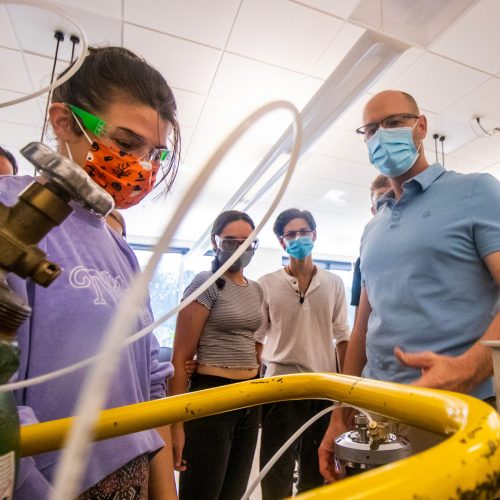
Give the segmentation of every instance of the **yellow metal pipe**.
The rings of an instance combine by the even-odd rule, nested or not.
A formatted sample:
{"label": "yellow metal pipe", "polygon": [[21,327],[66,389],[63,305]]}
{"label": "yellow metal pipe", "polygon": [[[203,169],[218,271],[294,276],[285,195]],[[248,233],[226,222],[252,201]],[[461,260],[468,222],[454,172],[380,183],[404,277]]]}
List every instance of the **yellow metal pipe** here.
{"label": "yellow metal pipe", "polygon": [[[406,459],[304,494],[299,498],[367,499],[468,498],[465,493],[495,491],[500,479],[500,417],[491,407],[474,398],[457,394],[334,374],[300,374],[249,381],[144,403],[102,411],[96,427],[95,440],[102,439],[263,403],[294,399],[329,399],[349,403],[406,423],[451,437],[435,447]],[[21,433],[21,449],[24,456],[53,450],[62,447],[73,418],[59,420],[23,427]]]}

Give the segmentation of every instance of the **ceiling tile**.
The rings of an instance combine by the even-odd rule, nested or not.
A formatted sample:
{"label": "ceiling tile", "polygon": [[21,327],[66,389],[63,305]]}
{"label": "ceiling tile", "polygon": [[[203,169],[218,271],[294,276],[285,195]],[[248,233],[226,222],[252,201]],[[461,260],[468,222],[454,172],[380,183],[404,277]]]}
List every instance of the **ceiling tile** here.
{"label": "ceiling tile", "polygon": [[[70,60],[72,45],[69,34],[78,34],[74,24],[58,15],[39,7],[33,7],[22,5],[16,5],[11,7],[12,16],[18,38],[23,49],[36,54],[54,57],[56,46],[56,41],[53,33],[58,29],[66,35],[64,41],[60,43],[59,54],[60,59]],[[121,45],[122,36],[122,24],[120,20],[102,15],[101,9],[101,15],[74,7],[64,6],[63,11],[77,22],[83,29],[90,45]]]}
{"label": "ceiling tile", "polygon": [[[240,165],[252,164],[252,168],[255,168],[269,148],[271,144],[259,143],[246,135],[239,139],[227,154],[221,164],[232,163],[232,169],[236,172],[241,172]],[[189,149],[185,151],[188,158],[192,155],[199,158],[203,162],[207,161],[228,135],[225,131],[221,130],[206,131],[198,128],[193,134]],[[224,166],[219,170],[224,170]]]}
{"label": "ceiling tile", "polygon": [[180,89],[172,88],[175,98],[178,111],[179,122],[181,126],[194,127],[197,122],[204,104],[205,96],[201,94],[185,91]]}
{"label": "ceiling tile", "polygon": [[17,49],[18,47],[14,32],[10,21],[8,7],[6,6],[0,6],[0,46],[2,47],[13,48]]}
{"label": "ceiling tile", "polygon": [[392,83],[392,88],[411,93],[421,108],[437,113],[441,113],[445,109],[462,98],[488,79],[488,75],[427,52],[420,58],[401,76]]}
{"label": "ceiling tile", "polygon": [[496,0],[482,0],[476,5],[435,43],[431,46],[431,50],[438,53],[473,67],[492,73],[500,72],[500,31],[497,26],[500,18],[500,2]]}
{"label": "ceiling tile", "polygon": [[206,93],[209,88],[215,74],[221,51],[194,43],[127,24],[124,25],[124,46],[143,56],[146,60],[160,71],[172,87],[199,93]]}
{"label": "ceiling tile", "polygon": [[15,124],[8,122],[0,122],[0,130],[1,144],[11,148],[17,157],[18,155],[18,151],[28,143],[34,141],[40,141],[41,127],[34,127],[23,125]]}
{"label": "ceiling tile", "polygon": [[332,41],[327,49],[323,53],[321,57],[310,73],[314,76],[325,79],[331,74],[336,67],[358,40],[364,33],[365,29],[359,27],[348,23],[345,23]]}
{"label": "ceiling tile", "polygon": [[364,164],[313,153],[310,153],[305,160],[300,162],[298,173],[310,176],[320,180],[323,180],[355,186],[364,193],[361,199],[356,198],[356,202],[362,202],[364,199],[369,200],[369,188],[373,180],[378,174],[374,167],[367,162]]}
{"label": "ceiling tile", "polygon": [[307,170],[301,169],[300,173],[294,175],[289,187],[289,193],[313,197],[317,199],[317,202],[329,207],[334,210],[339,210],[344,213],[350,213],[358,202],[369,207],[369,189],[364,189],[358,186],[350,186],[347,190],[347,185],[341,182],[329,179],[315,177],[302,174]]}
{"label": "ceiling tile", "polygon": [[20,53],[16,50],[0,48],[0,58],[3,68],[8,68],[8,71],[0,71],[0,89],[9,90],[22,93],[29,93],[33,91],[32,86],[31,86],[23,59]]}
{"label": "ceiling tile", "polygon": [[500,134],[496,134],[491,137],[485,138],[476,138],[469,143],[453,152],[453,156],[467,160],[480,163],[486,166],[491,166],[500,161]]}
{"label": "ceiling tile", "polygon": [[387,68],[377,81],[370,87],[369,92],[373,94],[392,88],[393,88],[392,83],[409,69],[425,52],[421,49],[415,47],[411,47],[402,54],[399,57],[391,66]]}
{"label": "ceiling tile", "polygon": [[499,181],[500,179],[500,164],[497,164],[485,170],[484,172],[492,175],[498,179]]}
{"label": "ceiling tile", "polygon": [[314,77],[307,77],[300,82],[298,86],[294,90],[293,95],[289,95],[289,99],[300,111],[304,107],[324,83],[324,80],[319,79]]}
{"label": "ceiling tile", "polygon": [[225,132],[220,130],[216,131],[208,131],[198,128],[193,131],[189,145],[189,149],[186,148],[185,153],[187,155],[194,155],[206,159],[214,152],[226,136]]}
{"label": "ceiling tile", "polygon": [[[42,112],[45,111],[39,106],[40,102],[32,99],[22,103],[0,109],[0,121],[4,121],[14,123],[39,127],[42,122],[43,116]],[[0,102],[3,102],[19,98],[23,96],[23,94],[0,90]]]}
{"label": "ceiling tile", "polygon": [[399,0],[362,0],[352,15],[351,19],[380,32],[398,39],[408,41],[413,45],[427,47],[437,39],[449,26],[463,15],[477,0],[421,0],[417,1]]}
{"label": "ceiling tile", "polygon": [[235,55],[226,53],[223,57],[212,87],[210,93],[213,96],[238,102],[255,107],[260,106],[270,101],[286,99],[290,101],[301,109],[323,82],[318,79],[305,77],[301,74]]}
{"label": "ceiling tile", "polygon": [[[480,117],[482,126],[488,130],[492,129],[495,127],[500,127],[500,79],[495,77],[490,79],[454,104],[445,110],[443,114],[460,121],[464,123],[468,123],[475,117]],[[480,129],[474,122],[470,124],[478,134],[483,135]]]}
{"label": "ceiling tile", "polygon": [[159,31],[218,48],[224,47],[230,32],[240,1],[236,0],[212,0],[208,1],[190,0],[140,0],[125,0],[124,7],[125,20],[131,23],[151,28]]}
{"label": "ceiling tile", "polygon": [[189,145],[191,141],[194,130],[192,127],[182,126],[180,127],[181,137],[181,149],[182,147],[181,155],[184,161],[185,158],[187,154],[187,150]]}
{"label": "ceiling tile", "polygon": [[466,160],[449,155],[445,155],[445,169],[450,170],[466,174],[479,172],[483,170],[487,166],[470,160]]}
{"label": "ceiling tile", "polygon": [[275,0],[271,3],[267,0],[252,0],[243,2],[227,46],[227,50],[234,53],[300,72],[308,73],[317,59],[327,47],[342,25],[342,21],[325,14],[285,0]]}
{"label": "ceiling tile", "polygon": [[[236,103],[210,96],[203,111],[199,122],[198,129],[227,136],[245,119],[253,112],[255,111],[255,107],[246,104]],[[262,117],[247,129],[244,136],[244,140],[248,142],[263,142],[269,144],[275,143],[292,122],[292,118],[290,114],[287,110],[277,110]]]}
{"label": "ceiling tile", "polygon": [[[445,153],[453,152],[477,137],[474,132],[467,122],[459,121],[453,119],[443,114],[438,115],[431,113],[424,112],[423,114],[427,117],[428,125],[427,136],[424,142],[425,148],[433,151],[433,159],[435,156],[435,142],[433,138],[434,133],[445,137],[443,145]],[[438,151],[441,151],[441,144],[438,139]]]}
{"label": "ceiling tile", "polygon": [[339,117],[335,124],[336,127],[346,129],[352,133],[359,127],[362,125],[363,110],[366,104],[373,96],[372,94],[366,93],[355,101],[351,105],[344,113],[343,115]]}
{"label": "ceiling tile", "polygon": [[333,158],[344,159],[368,165],[368,154],[366,146],[362,138],[353,131],[346,130],[335,127],[330,127],[316,143],[310,148],[313,152],[333,157]]}
{"label": "ceiling tile", "polygon": [[62,4],[64,10],[66,11],[68,6],[73,7],[92,12],[92,13],[102,15],[116,19],[122,19],[122,0],[107,0],[104,2],[101,0],[86,0],[83,2],[80,0],[57,0],[57,4]]}
{"label": "ceiling tile", "polygon": [[214,132],[219,131],[222,133],[227,134],[231,131],[245,118],[254,110],[254,107],[244,103],[238,103],[212,96],[208,96],[207,100],[199,121],[198,128],[202,130]]}
{"label": "ceiling tile", "polygon": [[318,10],[334,15],[338,16],[342,18],[348,18],[353,11],[356,7],[360,0],[294,0],[298,3],[309,6]]}
{"label": "ceiling tile", "polygon": [[[30,77],[35,90],[38,90],[49,85],[53,66],[53,59],[43,56],[39,56],[31,54],[25,54],[26,62],[29,69]],[[55,74],[56,76],[68,68],[69,63],[65,61],[59,61],[57,65]]]}

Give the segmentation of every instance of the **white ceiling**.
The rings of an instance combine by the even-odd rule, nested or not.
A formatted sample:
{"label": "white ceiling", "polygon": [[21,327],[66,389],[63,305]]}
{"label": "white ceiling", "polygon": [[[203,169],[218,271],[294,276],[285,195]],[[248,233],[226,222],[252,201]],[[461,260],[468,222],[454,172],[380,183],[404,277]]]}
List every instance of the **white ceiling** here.
{"label": "white ceiling", "polygon": [[[429,121],[429,134],[425,146],[429,160],[435,160],[433,133],[445,136],[446,167],[462,172],[487,171],[500,178],[500,134],[481,139],[471,118],[479,115],[488,130],[500,125],[500,0],[421,0],[415,3],[404,0],[209,0],[63,0],[57,4],[84,27],[91,44],[120,44],[140,54],[163,73],[177,97],[183,142],[183,159],[174,191],[165,199],[149,200],[125,213],[131,240],[153,241],[160,233],[191,182],[208,157],[237,123],[259,106],[274,99],[288,99],[301,109],[368,27],[405,41],[412,46],[303,156],[280,209],[296,206],[311,210],[318,220],[318,252],[336,257],[355,258],[363,228],[369,217],[369,185],[377,173],[368,163],[365,146],[353,130],[360,125],[362,105],[375,93],[386,88],[397,88],[413,94]],[[31,7],[0,7],[0,100],[4,101],[35,90],[48,83],[55,46],[54,29],[63,29],[68,36],[73,30],[68,22]],[[192,208],[177,234],[178,240],[195,241],[287,126],[288,115],[277,113],[256,125],[222,164]],[[0,144],[15,151],[31,140],[39,140],[45,105],[44,98],[0,110]],[[256,220],[263,214],[271,199],[271,192],[249,211]],[[262,245],[271,247],[275,244],[269,224],[261,234]],[[61,45],[62,69],[70,56],[70,41]],[[22,171],[31,173],[31,168],[23,162]]]}

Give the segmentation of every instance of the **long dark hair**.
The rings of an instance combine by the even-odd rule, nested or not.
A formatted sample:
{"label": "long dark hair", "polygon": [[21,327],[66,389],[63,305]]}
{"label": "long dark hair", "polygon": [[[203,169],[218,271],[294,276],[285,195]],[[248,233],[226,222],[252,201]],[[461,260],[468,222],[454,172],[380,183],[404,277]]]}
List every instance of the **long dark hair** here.
{"label": "long dark hair", "polygon": [[[177,174],[181,146],[180,131],[177,115],[177,108],[174,95],[163,76],[155,69],[131,51],[121,47],[103,47],[101,48],[89,48],[89,53],[85,59],[82,66],[72,78],[54,90],[52,96],[52,102],[58,102],[72,104],[89,112],[97,114],[104,112],[110,103],[120,98],[148,106],[155,110],[162,119],[171,123],[173,128],[173,146],[169,162],[157,184],[165,181],[166,191],[170,190]],[[75,134],[82,135],[81,131],[75,122],[73,128]],[[59,76],[64,75],[68,69]]]}
{"label": "long dark hair", "polygon": [[[224,230],[226,226],[232,222],[240,220],[247,222],[255,230],[255,224],[248,214],[235,210],[230,210],[221,213],[214,222],[211,232],[211,237],[212,245],[215,246],[215,236],[221,234]],[[214,274],[219,269],[221,265],[216,254],[211,264],[211,269]],[[221,277],[215,282],[219,288],[223,288],[225,282]]]}

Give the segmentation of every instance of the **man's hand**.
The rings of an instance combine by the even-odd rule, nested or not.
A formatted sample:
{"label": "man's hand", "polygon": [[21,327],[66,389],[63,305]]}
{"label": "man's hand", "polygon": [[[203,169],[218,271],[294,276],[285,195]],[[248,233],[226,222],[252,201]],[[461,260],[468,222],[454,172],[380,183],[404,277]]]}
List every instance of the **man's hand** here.
{"label": "man's hand", "polygon": [[339,467],[334,456],[334,439],[351,428],[353,427],[349,423],[354,419],[354,410],[344,408],[340,410],[335,410],[331,417],[330,423],[328,428],[318,450],[319,464],[320,472],[325,479],[327,483],[334,482],[341,479],[345,476],[345,472],[344,468]]}
{"label": "man's hand", "polygon": [[422,373],[420,378],[411,383],[411,385],[423,387],[441,389],[465,393],[468,393],[475,386],[474,373],[474,367],[465,361],[463,356],[454,357],[439,355],[433,352],[407,353],[396,347],[394,353],[399,362],[404,365],[410,367],[420,369]]}

